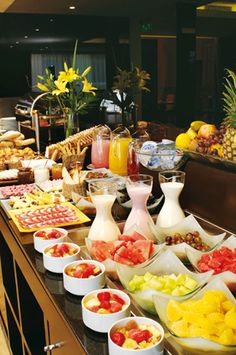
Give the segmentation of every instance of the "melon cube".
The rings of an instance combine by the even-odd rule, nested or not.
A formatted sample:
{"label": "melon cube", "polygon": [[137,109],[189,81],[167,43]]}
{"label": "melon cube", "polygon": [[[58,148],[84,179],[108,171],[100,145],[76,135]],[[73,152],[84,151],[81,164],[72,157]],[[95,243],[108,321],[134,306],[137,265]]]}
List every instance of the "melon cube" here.
{"label": "melon cube", "polygon": [[152,279],[153,277],[153,275],[151,273],[147,272],[146,272],[143,278],[144,278],[145,283],[146,282]]}
{"label": "melon cube", "polygon": [[185,274],[179,274],[176,279],[176,284],[179,285],[184,285],[185,284],[186,276]]}
{"label": "melon cube", "polygon": [[197,287],[198,283],[197,281],[187,275],[186,278],[184,285],[187,288],[192,291],[193,290]]}

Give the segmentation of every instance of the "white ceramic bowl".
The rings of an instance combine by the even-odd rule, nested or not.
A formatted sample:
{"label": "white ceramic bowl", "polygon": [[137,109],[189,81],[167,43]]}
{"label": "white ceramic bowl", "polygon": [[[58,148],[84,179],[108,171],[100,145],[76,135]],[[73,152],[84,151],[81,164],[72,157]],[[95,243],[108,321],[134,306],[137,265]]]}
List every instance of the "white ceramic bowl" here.
{"label": "white ceramic bowl", "polygon": [[[83,296],[92,291],[95,290],[103,288],[105,285],[105,266],[101,263],[97,261],[89,260],[78,260],[65,266],[63,272],[63,280],[64,288],[69,292],[75,295],[82,296]],[[85,264],[83,263],[95,265],[100,268],[101,272],[97,276],[88,278],[78,278],[71,276],[69,276],[66,272],[67,268],[75,266],[81,264]]]}
{"label": "white ceramic bowl", "polygon": [[[67,235],[68,237],[68,232],[66,229],[60,228],[43,228],[33,234],[34,240],[34,247],[38,252],[42,253],[45,248],[50,245],[52,245],[56,243],[60,243],[66,241]],[[51,232],[49,231],[56,230],[64,234],[63,235],[63,236],[53,239],[44,239],[41,237],[37,237],[37,234],[42,231]]]}
{"label": "white ceramic bowl", "polygon": [[[125,318],[121,320],[118,321],[112,325],[108,332],[108,339],[109,355],[126,355],[130,354],[153,355],[161,355],[163,354],[164,346],[164,330],[162,326],[151,318],[141,317],[134,317],[130,318]],[[150,347],[138,350],[129,349],[123,348],[114,343],[111,339],[111,335],[119,328],[124,327],[131,319],[135,321],[138,324],[143,324],[154,325],[160,331],[161,337],[158,343]]]}
{"label": "white ceramic bowl", "polygon": [[[183,348],[183,353],[193,353],[190,351],[194,351],[194,354],[202,354],[200,353],[212,354],[223,355],[221,354],[236,355],[236,345],[223,345],[216,342],[205,339],[201,337],[180,337],[174,334],[170,329],[170,323],[167,317],[167,306],[170,300],[170,298],[163,294],[162,296],[153,295],[153,298],[158,315],[163,324],[165,325],[176,342],[180,344]],[[198,300],[202,298],[206,290],[220,290],[225,293],[227,299],[231,302],[236,306],[236,301],[233,295],[224,283],[219,276],[213,279],[203,288],[191,298],[188,300]],[[183,300],[179,302],[186,301]]]}
{"label": "white ceramic bowl", "polygon": [[202,274],[192,272],[186,268],[179,258],[170,250],[167,250],[155,256],[149,263],[133,266],[133,267],[116,263],[116,270],[120,280],[125,289],[127,289],[138,304],[142,308],[149,313],[156,314],[156,311],[153,300],[153,295],[162,295],[164,293],[151,288],[147,289],[137,292],[131,292],[129,288],[129,282],[135,275],[142,276],[148,272],[154,275],[160,276],[164,275],[175,274],[175,275],[182,274],[188,275],[199,283],[194,290],[184,295],[180,296],[165,295],[173,299],[177,300],[181,300],[189,298],[208,282],[214,272],[210,271]]}
{"label": "white ceramic bowl", "polygon": [[[44,268],[52,272],[57,273],[63,273],[63,270],[66,265],[72,262],[77,260],[79,258],[80,248],[77,244],[71,243],[65,242],[67,243],[55,243],[52,245],[46,247],[43,251],[43,260]],[[57,244],[66,244],[70,246],[70,247],[77,248],[77,252],[74,254],[69,256],[61,257],[54,257],[47,254],[46,255],[47,250]]]}
{"label": "white ceramic bowl", "polygon": [[[114,289],[102,289],[96,290],[91,292],[84,296],[81,303],[82,305],[82,316],[84,324],[89,328],[97,332],[103,333],[107,333],[113,323],[125,317],[130,317],[130,299],[128,295],[122,291]],[[115,313],[107,314],[101,314],[93,312],[89,310],[85,307],[85,303],[94,297],[97,293],[102,292],[107,292],[111,292],[119,296],[125,301],[127,306],[125,309]]]}

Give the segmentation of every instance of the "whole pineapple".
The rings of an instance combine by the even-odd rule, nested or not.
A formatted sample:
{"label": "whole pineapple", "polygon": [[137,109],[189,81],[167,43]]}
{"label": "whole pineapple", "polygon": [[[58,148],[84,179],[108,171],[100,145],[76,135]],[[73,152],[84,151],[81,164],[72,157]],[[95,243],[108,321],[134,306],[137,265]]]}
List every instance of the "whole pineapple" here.
{"label": "whole pineapple", "polygon": [[229,160],[236,162],[236,73],[226,68],[227,75],[224,86],[226,90],[223,92],[224,110],[226,112],[226,116],[223,122],[226,129],[223,140],[223,158]]}

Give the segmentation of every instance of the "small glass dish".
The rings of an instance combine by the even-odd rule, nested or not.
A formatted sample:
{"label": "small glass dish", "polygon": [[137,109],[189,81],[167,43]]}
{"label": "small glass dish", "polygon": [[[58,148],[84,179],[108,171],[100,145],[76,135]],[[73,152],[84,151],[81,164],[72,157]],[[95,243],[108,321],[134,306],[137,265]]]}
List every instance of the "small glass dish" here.
{"label": "small glass dish", "polygon": [[169,250],[167,250],[157,255],[148,263],[135,266],[132,267],[116,263],[116,270],[119,278],[124,288],[129,291],[129,292],[139,305],[142,308],[148,312],[156,315],[156,311],[153,300],[153,295],[157,295],[157,297],[162,295],[164,293],[151,288],[137,292],[131,292],[129,286],[129,282],[135,275],[142,276],[147,273],[153,274],[159,276],[174,274],[176,275],[181,274],[186,274],[197,281],[198,285],[193,291],[182,296],[176,296],[168,295],[171,299],[180,300],[186,299],[190,297],[195,293],[208,282],[213,273],[214,272],[210,272],[201,274],[189,271],[174,253]]}
{"label": "small glass dish", "polygon": [[[157,313],[162,323],[166,326],[174,340],[178,343],[183,347],[183,353],[187,353],[193,351],[193,353],[197,354],[206,352],[206,354],[213,354],[217,353],[220,355],[226,354],[231,355],[235,355],[236,351],[236,340],[234,345],[222,345],[216,342],[206,339],[202,337],[180,337],[173,333],[170,329],[170,323],[167,317],[167,306],[170,300],[168,296],[163,294],[162,296],[158,295],[154,295],[153,299]],[[231,302],[236,306],[236,301],[234,297],[228,288],[222,280],[218,276],[208,283],[205,287],[201,289],[190,298],[189,297],[188,301],[201,299],[204,295],[205,291],[210,290],[214,291],[219,290],[225,293],[227,299]],[[181,303],[186,300],[180,300]]]}
{"label": "small glass dish", "polygon": [[183,156],[184,158],[184,152],[176,148],[174,142],[167,144],[159,143],[152,141],[148,141],[144,142],[140,141],[141,142],[137,142],[135,149],[139,162],[146,168],[151,170],[158,171],[176,169],[180,168],[180,167],[184,161]]}
{"label": "small glass dish", "polygon": [[[236,273],[234,273],[230,271],[224,271],[224,272],[217,274],[213,274],[212,278],[214,278],[218,276],[216,275],[220,275],[220,277],[225,283],[231,291],[231,292],[235,293],[236,291]],[[199,270],[197,264],[203,254],[204,255],[210,254],[213,252],[211,251],[207,252],[203,252],[195,250],[195,251],[187,249],[187,256],[189,260],[192,265],[197,271],[198,272],[203,273],[203,272]],[[236,248],[236,237],[232,234],[230,237],[217,246],[214,250],[219,250],[223,246],[228,248],[232,250]]]}
{"label": "small glass dish", "polygon": [[[226,233],[222,233],[218,235],[211,235],[206,232],[200,225],[194,217],[193,215],[189,215],[180,222],[172,227],[167,228],[155,227],[155,235],[158,243],[165,243],[165,238],[168,236],[174,236],[175,232],[185,236],[187,234],[194,231],[198,232],[203,242],[207,244],[210,248],[208,251],[212,250],[218,245],[222,242],[225,237]],[[185,263],[189,263],[187,256],[187,251],[191,250],[193,252],[198,250],[184,242],[178,244],[168,245],[166,243],[166,248],[172,251]]]}

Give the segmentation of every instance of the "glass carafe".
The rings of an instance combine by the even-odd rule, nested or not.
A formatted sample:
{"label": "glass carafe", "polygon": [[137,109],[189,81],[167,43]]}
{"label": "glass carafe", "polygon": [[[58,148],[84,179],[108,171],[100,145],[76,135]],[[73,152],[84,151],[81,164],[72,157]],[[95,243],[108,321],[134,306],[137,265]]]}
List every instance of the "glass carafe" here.
{"label": "glass carafe", "polygon": [[139,161],[138,156],[136,152],[136,149],[146,141],[150,139],[149,135],[146,131],[142,130],[138,130],[132,134],[132,140],[129,144],[128,148],[127,167],[127,175],[139,174]]}
{"label": "glass carafe", "polygon": [[127,166],[128,146],[129,144],[132,140],[131,135],[128,129],[122,126],[116,128],[111,134],[110,150],[109,157],[109,168],[114,174],[118,174],[123,176],[127,175]]}
{"label": "glass carafe", "polygon": [[94,181],[89,184],[89,189],[92,201],[95,206],[96,210],[96,216],[91,226],[89,231],[88,238],[92,240],[103,240],[107,242],[110,241],[117,240],[119,235],[121,234],[119,229],[112,215],[111,210],[113,205],[116,198],[117,186],[114,182],[104,181]]}
{"label": "glass carafe", "polygon": [[109,127],[105,125],[106,126],[99,125],[95,130],[93,135],[93,139],[91,151],[91,162],[94,168],[108,168],[109,166],[109,157],[110,139],[110,135],[111,131]]}
{"label": "glass carafe", "polygon": [[126,186],[128,194],[132,202],[132,209],[126,221],[124,228],[124,233],[129,232],[140,230],[148,239],[153,239],[152,229],[149,225],[154,225],[152,218],[147,209],[146,205],[149,195],[151,194],[153,182],[153,177],[149,175],[141,174],[131,175],[127,177]]}
{"label": "glass carafe", "polygon": [[180,206],[179,201],[179,196],[184,186],[185,178],[185,172],[179,171],[164,171],[159,173],[159,178],[160,186],[164,194],[165,198],[164,204],[158,216],[157,221],[157,225],[164,228],[173,226],[178,223],[185,218],[184,213]]}

